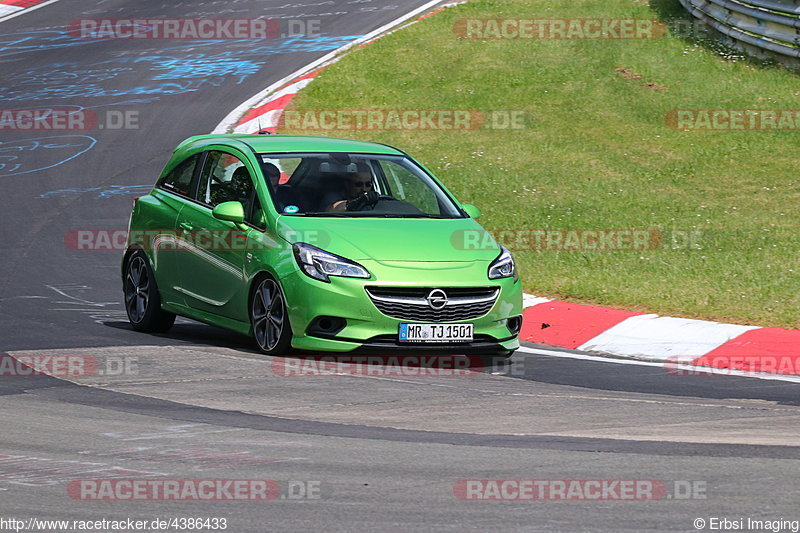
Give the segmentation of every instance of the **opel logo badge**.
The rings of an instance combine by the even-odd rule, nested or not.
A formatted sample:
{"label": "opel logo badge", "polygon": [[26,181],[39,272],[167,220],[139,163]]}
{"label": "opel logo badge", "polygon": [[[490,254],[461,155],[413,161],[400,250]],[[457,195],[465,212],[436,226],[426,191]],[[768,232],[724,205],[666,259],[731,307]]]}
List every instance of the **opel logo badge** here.
{"label": "opel logo badge", "polygon": [[427,301],[432,310],[441,310],[446,306],[448,302],[448,298],[446,294],[443,290],[439,289],[435,289],[431,291],[427,297]]}

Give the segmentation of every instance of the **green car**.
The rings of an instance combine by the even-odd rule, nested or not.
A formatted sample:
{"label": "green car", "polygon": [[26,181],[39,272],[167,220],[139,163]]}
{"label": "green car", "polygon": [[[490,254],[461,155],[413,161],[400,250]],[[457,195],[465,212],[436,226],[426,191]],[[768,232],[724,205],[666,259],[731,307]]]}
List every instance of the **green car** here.
{"label": "green car", "polygon": [[191,137],[177,147],[152,192],[136,200],[130,217],[128,245],[121,265],[125,305],[133,329],[146,332],[167,332],[179,315],[253,336],[262,352],[275,356],[294,349],[330,352],[445,354],[508,356],[517,348],[522,319],[522,289],[512,256],[474,220],[481,214],[476,207],[459,203],[431,173],[405,153],[388,145],[322,137],[277,135],[212,135]]}

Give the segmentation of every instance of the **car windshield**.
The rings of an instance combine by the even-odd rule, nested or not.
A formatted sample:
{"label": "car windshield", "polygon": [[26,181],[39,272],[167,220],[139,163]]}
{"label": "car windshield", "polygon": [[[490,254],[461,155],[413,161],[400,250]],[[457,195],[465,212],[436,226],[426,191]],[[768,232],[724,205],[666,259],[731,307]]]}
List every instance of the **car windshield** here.
{"label": "car windshield", "polygon": [[293,216],[418,218],[464,218],[463,214],[451,198],[433,178],[408,157],[357,153],[290,153],[286,154],[261,154],[262,169],[269,186],[276,209],[281,214]]}

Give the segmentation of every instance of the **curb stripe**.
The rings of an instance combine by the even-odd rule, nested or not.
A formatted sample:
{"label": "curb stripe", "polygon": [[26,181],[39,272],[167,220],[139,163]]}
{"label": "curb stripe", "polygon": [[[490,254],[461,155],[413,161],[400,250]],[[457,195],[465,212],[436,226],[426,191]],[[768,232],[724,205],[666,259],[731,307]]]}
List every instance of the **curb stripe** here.
{"label": "curb stripe", "polygon": [[744,370],[751,370],[773,372],[783,374],[797,374],[800,369],[800,330],[790,330],[779,328],[758,328],[746,332],[731,341],[720,346],[693,362],[697,365]]}
{"label": "curb stripe", "polygon": [[0,4],[17,7],[17,8],[22,9],[28,8],[43,2],[46,0],[0,0]]}
{"label": "curb stripe", "polygon": [[320,68],[335,60],[346,51],[363,43],[371,40],[407,20],[438,4],[441,0],[432,0],[425,4],[405,14],[361,37],[323,56],[282,79],[276,82],[244,102],[228,114],[211,133],[216,134],[225,133],[234,127],[242,116],[253,107],[261,105],[268,96],[277,89],[283,87],[289,82],[296,81],[300,77]]}
{"label": "curb stripe", "polygon": [[549,301],[525,309],[523,313],[524,318],[522,331],[520,336],[521,340],[548,345],[575,349],[611,328],[638,313],[590,305],[569,303],[560,301]]}
{"label": "curb stripe", "polygon": [[[256,133],[262,128],[267,131],[274,134],[282,112],[291,100],[291,98],[279,106],[274,101],[287,93],[293,96],[309,83],[326,67],[336,62],[343,57],[342,53],[354,46],[362,48],[384,36],[393,33],[393,27],[437,4],[441,0],[433,0],[399,18],[340,48],[313,62],[295,73],[305,73],[291,79],[291,75],[277,82],[246,102],[230,113],[215,129],[212,133],[225,133],[231,126],[233,133]],[[442,11],[449,7],[460,4],[465,2],[457,1],[441,5],[439,9],[419,17],[415,20],[401,27],[405,27]],[[308,82],[289,93],[291,87],[307,78]],[[275,87],[280,87],[284,87],[274,93]],[[263,119],[259,127],[258,117]],[[269,126],[266,125],[268,120],[272,121]],[[235,121],[235,126],[229,125]],[[264,98],[270,99],[265,102]]]}
{"label": "curb stripe", "polygon": [[748,331],[759,328],[752,326],[745,326],[671,317],[663,317],[651,314],[630,317],[581,345],[576,349],[591,352],[605,352],[628,357],[643,357],[675,361],[691,361],[706,354]]}
{"label": "curb stripe", "polygon": [[245,124],[245,123],[257,118],[263,114],[280,106],[285,107],[289,103],[277,105],[275,101],[287,96],[295,96],[299,91],[307,86],[313,80],[313,76],[304,76],[286,87],[277,92],[271,97],[269,101],[247,113],[239,122],[237,126]]}
{"label": "curb stripe", "polygon": [[236,126],[233,131],[236,133],[257,133],[261,128],[275,134],[281,115],[294,97],[299,91],[307,86],[322,69],[321,68],[312,73],[299,78],[274,94],[269,101],[247,113]]}
{"label": "curb stripe", "polygon": [[20,12],[25,9],[21,7],[11,6],[0,3],[0,17]]}
{"label": "curb stripe", "polygon": [[0,23],[11,19],[30,11],[31,11],[59,1],[60,0],[0,0]]}
{"label": "curb stripe", "polygon": [[[519,339],[540,344],[602,354],[657,361],[683,362],[687,364],[791,374],[800,374],[800,331],[729,324],[646,314],[592,305],[569,303],[523,294],[523,324]],[[374,41],[380,32],[376,31],[344,46],[300,70],[295,78],[287,77],[273,85],[232,112],[216,129],[215,133],[225,132],[232,117],[241,116],[235,124],[235,133],[255,133],[261,128],[274,133],[282,113],[297,93],[308,85],[325,68],[339,58],[338,54],[354,46],[362,47]],[[754,364],[752,359],[742,368],[743,356],[762,360]]]}
{"label": "curb stripe", "polygon": [[274,134],[279,122],[281,116],[292,99],[294,98],[295,94],[288,94],[270,102],[261,107],[258,115],[238,125],[234,128],[233,133],[257,133],[261,128]]}
{"label": "curb stripe", "polygon": [[[680,364],[676,362],[665,363],[661,361],[649,361],[640,359],[624,358],[611,358],[601,355],[594,355],[580,354],[567,351],[558,351],[522,346],[519,351],[526,353],[546,355],[552,357],[616,364],[639,366],[646,366],[674,373],[687,369],[693,372],[699,371],[690,365]],[[725,376],[745,377],[773,381],[800,383],[800,376],[794,375],[767,374],[756,372],[710,368],[700,370],[703,374]]]}
{"label": "curb stripe", "polygon": [[531,294],[523,293],[523,309],[544,303],[553,301],[552,299],[537,297]]}

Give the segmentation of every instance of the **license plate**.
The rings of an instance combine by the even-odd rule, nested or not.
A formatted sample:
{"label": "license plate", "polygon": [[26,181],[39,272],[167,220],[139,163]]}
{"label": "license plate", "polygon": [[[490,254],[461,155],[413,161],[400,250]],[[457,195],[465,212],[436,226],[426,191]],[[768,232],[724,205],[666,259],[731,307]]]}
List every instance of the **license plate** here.
{"label": "license plate", "polygon": [[399,342],[469,342],[473,341],[474,324],[442,324],[408,323],[406,324],[401,324],[399,330]]}

